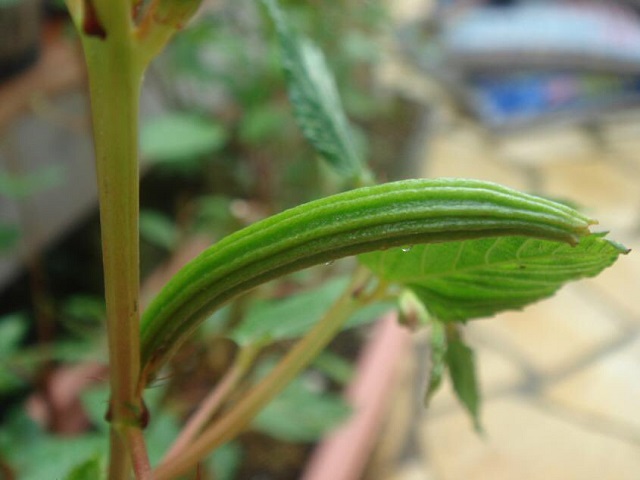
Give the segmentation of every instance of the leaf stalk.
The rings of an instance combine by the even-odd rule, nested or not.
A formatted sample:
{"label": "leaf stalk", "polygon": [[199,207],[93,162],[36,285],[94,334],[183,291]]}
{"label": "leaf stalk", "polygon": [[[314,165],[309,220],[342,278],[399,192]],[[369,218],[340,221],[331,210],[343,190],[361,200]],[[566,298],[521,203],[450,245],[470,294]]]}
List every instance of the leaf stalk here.
{"label": "leaf stalk", "polygon": [[362,286],[367,284],[371,278],[371,274],[365,268],[359,267],[356,271],[349,286],[338,299],[326,312],[312,330],[295,345],[267,376],[234,406],[224,413],[222,417],[208,428],[187,448],[182,451],[179,458],[173,457],[168,461],[161,463],[154,472],[156,480],[169,480],[194,468],[202,458],[212,450],[230,440],[244,429],[259,411],[263,408],[293,380],[299,373],[303,371],[340,331],[345,323],[351,315],[371,300],[369,296],[366,300],[354,293],[362,290]]}

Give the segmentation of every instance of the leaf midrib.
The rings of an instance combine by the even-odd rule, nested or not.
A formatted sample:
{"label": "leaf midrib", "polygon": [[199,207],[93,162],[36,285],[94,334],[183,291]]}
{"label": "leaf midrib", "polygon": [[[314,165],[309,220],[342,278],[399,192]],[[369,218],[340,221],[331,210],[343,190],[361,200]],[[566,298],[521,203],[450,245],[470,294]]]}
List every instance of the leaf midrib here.
{"label": "leaf midrib", "polygon": [[[445,272],[429,273],[423,271],[417,275],[406,276],[392,280],[395,282],[424,284],[431,280],[453,275],[474,273],[474,271],[481,271],[489,267],[499,267],[507,265],[522,265],[527,263],[527,261],[535,261],[544,258],[562,258],[566,257],[575,258],[568,249],[566,255],[557,255],[558,251],[568,246],[562,242],[552,242],[558,244],[556,248],[551,252],[544,255],[533,256],[529,257],[524,261],[518,257],[519,253],[527,244],[537,240],[529,238],[519,247],[515,259],[507,259],[498,261],[494,263],[486,263],[479,265],[473,265],[465,267],[452,269]],[[384,265],[384,258],[387,252],[383,252],[381,259],[378,263],[380,266]],[[588,252],[582,252],[578,254],[583,257],[590,256]],[[500,241],[505,238],[514,238],[512,237],[497,237],[496,242]],[[426,253],[431,246],[425,243],[424,247]],[[596,263],[591,261],[594,265],[599,265],[604,262],[601,260]],[[420,262],[422,266],[424,263],[424,252]],[[553,267],[545,264],[546,269]],[[466,242],[459,242],[462,244]]]}

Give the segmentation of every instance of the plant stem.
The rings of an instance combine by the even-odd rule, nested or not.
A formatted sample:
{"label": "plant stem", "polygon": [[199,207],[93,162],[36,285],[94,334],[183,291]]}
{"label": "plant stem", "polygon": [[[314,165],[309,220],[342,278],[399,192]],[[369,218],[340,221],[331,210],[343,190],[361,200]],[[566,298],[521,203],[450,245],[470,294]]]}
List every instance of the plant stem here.
{"label": "plant stem", "polygon": [[132,466],[130,456],[141,450],[132,448],[127,439],[137,435],[129,430],[139,430],[144,410],[138,385],[140,362],[139,315],[139,249],[138,226],[139,201],[138,146],[138,114],[140,90],[143,71],[132,40],[132,28],[128,1],[114,1],[103,4],[106,34],[105,38],[83,35],[82,39],[88,68],[99,194],[109,353],[111,395],[108,416],[111,422],[109,479],[120,480],[129,478]]}
{"label": "plant stem", "polygon": [[153,475],[142,430],[138,428],[139,429],[128,429],[127,432],[128,436],[127,441],[133,463],[133,468],[137,480],[153,480]]}
{"label": "plant stem", "polygon": [[179,458],[174,457],[160,464],[155,471],[155,480],[169,480],[192,469],[209,452],[232,438],[243,430],[259,411],[263,408],[320,353],[339,332],[350,316],[367,302],[354,293],[362,291],[362,287],[370,278],[369,272],[362,268],[358,268],[350,285],[341,296],[329,309],[311,331],[297,343],[270,373],[240,401],[200,435],[190,446],[182,451]]}
{"label": "plant stem", "polygon": [[261,351],[262,345],[256,344],[250,344],[240,350],[232,366],[226,373],[216,386],[201,404],[196,412],[189,420],[181,431],[180,434],[164,457],[162,463],[169,463],[174,459],[181,456],[184,451],[212,417],[215,412],[219,409],[223,402],[237,385],[251,367],[256,356]]}

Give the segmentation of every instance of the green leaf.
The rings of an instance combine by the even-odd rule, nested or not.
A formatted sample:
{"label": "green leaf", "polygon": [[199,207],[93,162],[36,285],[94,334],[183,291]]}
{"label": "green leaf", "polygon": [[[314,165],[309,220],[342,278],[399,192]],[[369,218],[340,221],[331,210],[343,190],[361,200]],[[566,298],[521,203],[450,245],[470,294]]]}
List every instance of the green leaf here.
{"label": "green leaf", "polygon": [[233,223],[234,218],[231,212],[231,199],[220,196],[203,196],[196,201],[196,210],[194,216],[194,228],[199,231],[209,231],[219,235],[220,230],[224,230],[225,227]]}
{"label": "green leaf", "polygon": [[460,179],[426,179],[404,181],[353,190],[301,205],[256,223],[224,238],[182,268],[168,283],[144,312],[141,325],[141,350],[143,371],[151,375],[189,334],[214,311],[233,298],[267,281],[292,272],[347,256],[407,245],[510,235],[528,236],[576,243],[581,236],[589,234],[588,226],[593,222],[569,207],[486,182]]}
{"label": "green leaf", "polygon": [[147,120],[143,125],[141,133],[141,142],[140,146],[142,155],[147,159],[155,163],[170,164],[175,164],[203,157],[219,150],[226,144],[227,136],[226,132],[222,126],[212,120],[205,117],[188,113],[171,113]]}
{"label": "green leaf", "polygon": [[7,412],[6,419],[0,432],[0,456],[13,470],[17,479],[24,480],[62,479],[67,477],[81,462],[101,456],[106,448],[104,437],[93,433],[74,437],[54,436],[44,431],[31,419],[22,408]]}
{"label": "green leaf", "polygon": [[564,283],[586,277],[594,276],[613,263],[620,254],[627,253],[625,248],[606,239],[602,234],[586,236],[575,246],[552,241],[523,237],[504,237],[477,239],[446,243],[416,246],[409,252],[397,249],[367,254],[360,257],[361,261],[379,275],[389,281],[400,283],[412,289],[432,314],[444,321],[463,321],[475,318],[490,316],[503,310],[520,309],[528,304],[553,295]]}
{"label": "green leaf", "polygon": [[264,408],[252,423],[255,428],[278,439],[290,442],[312,442],[317,440],[344,421],[352,411],[350,407],[339,395],[315,390],[304,375],[294,380],[284,391]]}
{"label": "green leaf", "polygon": [[346,385],[353,376],[354,372],[354,365],[346,359],[339,355],[327,350],[318,355],[313,362],[312,366],[316,369],[324,374],[328,378],[340,385]]}
{"label": "green leaf", "polygon": [[24,380],[15,372],[11,361],[18,350],[27,332],[27,320],[26,316],[20,313],[14,313],[0,317],[0,393],[10,392],[24,385]]}
{"label": "green leaf", "polygon": [[242,464],[243,450],[239,443],[235,442],[229,442],[215,449],[206,462],[209,467],[209,470],[213,472],[213,477],[217,480],[233,480],[237,478],[237,474]]}
{"label": "green leaf", "polygon": [[429,384],[425,396],[425,405],[428,405],[431,399],[441,385],[443,376],[446,369],[446,364],[447,342],[445,324],[433,319],[431,332],[429,340],[431,365],[430,364]]}
{"label": "green leaf", "polygon": [[0,358],[8,358],[17,350],[27,331],[27,316],[21,313],[12,313],[0,317]]}
{"label": "green leaf", "polygon": [[291,117],[285,117],[286,111],[277,105],[273,106],[261,104],[261,105],[250,110],[243,116],[239,129],[239,137],[245,143],[258,146],[262,143],[280,139],[281,129],[287,125],[286,120]]}
{"label": "green leaf", "polygon": [[105,319],[106,311],[104,297],[85,294],[76,294],[66,299],[62,308],[63,316],[75,320],[82,321],[94,324]]}
{"label": "green leaf", "polygon": [[15,174],[0,170],[0,195],[16,199],[22,199],[39,193],[62,183],[64,179],[64,169],[58,165],[51,165],[40,168],[34,172]]}
{"label": "green leaf", "polygon": [[154,245],[164,249],[170,252],[174,250],[178,242],[179,236],[179,231],[175,223],[167,216],[157,211],[143,210],[140,213],[139,226],[141,235],[145,240]]}
{"label": "green leaf", "polygon": [[351,177],[361,177],[364,173],[363,160],[354,143],[350,125],[347,119],[332,75],[320,50],[307,39],[296,34],[290,27],[276,0],[265,0],[265,4],[275,24],[280,44],[284,66],[289,88],[289,95],[294,108],[295,115],[304,135],[325,160],[336,170],[342,174]]}
{"label": "green leaf", "polygon": [[102,465],[102,456],[97,455],[86,460],[75,467],[65,478],[65,480],[99,480],[105,478],[105,470]]}
{"label": "green leaf", "polygon": [[[347,286],[349,282],[348,278],[341,277],[331,280],[312,290],[279,300],[260,300],[251,305],[243,321],[230,335],[239,345],[246,345],[266,341],[270,342],[294,338],[301,336],[314,326],[330,305],[334,303]],[[373,305],[359,311],[346,323],[345,328],[353,327],[374,320],[391,307],[388,305]]]}
{"label": "green leaf", "polygon": [[0,223],[0,254],[1,254],[15,248],[20,238],[20,230],[16,226],[3,223]]}
{"label": "green leaf", "polygon": [[482,430],[480,423],[480,397],[476,375],[475,366],[475,357],[473,352],[462,340],[459,335],[449,336],[445,358],[449,373],[456,395],[472,417],[475,429],[478,431]]}

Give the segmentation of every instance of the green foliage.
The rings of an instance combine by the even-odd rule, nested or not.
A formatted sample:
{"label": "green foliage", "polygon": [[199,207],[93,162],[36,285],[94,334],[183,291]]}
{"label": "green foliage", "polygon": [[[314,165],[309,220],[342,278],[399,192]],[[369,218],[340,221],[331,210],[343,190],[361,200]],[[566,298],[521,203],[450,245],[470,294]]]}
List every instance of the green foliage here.
{"label": "green foliage", "polygon": [[206,231],[220,236],[220,232],[224,232],[235,226],[235,220],[232,215],[231,211],[231,200],[223,196],[203,196],[196,201],[196,211],[194,217],[193,228],[197,231]]}
{"label": "green foliage", "polygon": [[140,211],[140,225],[139,225],[141,237],[150,243],[156,246],[171,252],[177,247],[180,234],[179,230],[174,221],[166,215],[156,211],[146,210]]}
{"label": "green foliage", "polygon": [[[29,317],[25,314],[18,312],[0,317],[0,394],[14,393],[31,385],[34,377],[38,372],[39,367],[44,363],[53,361],[72,362],[84,361],[88,358],[95,360],[100,349],[96,342],[96,328],[94,323],[91,327],[79,324],[70,330],[74,334],[80,333],[85,338],[75,338],[61,339],[49,345],[44,346],[36,345],[25,345],[30,322]],[[67,327],[76,321],[65,317],[64,322]]]}
{"label": "green foliage", "polygon": [[589,219],[568,207],[487,182],[459,179],[437,179],[404,181],[357,189],[304,204],[263,220],[226,237],[205,251],[177,273],[148,307],[142,318],[141,331],[142,364],[146,372],[152,373],[206,317],[229,300],[267,281],[301,269],[347,256],[398,246],[507,235],[525,235],[575,243],[579,237],[588,234]]}
{"label": "green foliage", "polygon": [[175,112],[149,119],[142,127],[140,143],[142,157],[154,163],[180,170],[191,171],[198,167],[197,161],[221,149],[227,141],[227,135],[225,129],[218,123],[208,118],[190,113],[183,113]]}
{"label": "green foliage", "polygon": [[[258,301],[251,305],[242,322],[230,335],[239,345],[245,345],[266,342],[271,342],[299,337],[308,331],[337,299],[347,286],[350,279],[343,277],[330,280],[318,287],[309,291],[279,300]],[[385,305],[373,305],[361,310],[347,322],[346,327],[354,327],[375,320],[385,310],[390,309],[390,304]]]}
{"label": "green foliage", "polygon": [[241,446],[235,442],[230,442],[221,446],[214,451],[207,462],[209,468],[213,473],[213,477],[217,480],[236,480],[236,475],[242,463],[243,453]]}
{"label": "green foliage", "polygon": [[361,256],[360,260],[382,278],[408,287],[431,314],[428,322],[431,327],[431,373],[425,399],[427,403],[440,385],[444,372],[448,370],[457,396],[472,416],[476,430],[480,430],[479,409],[480,399],[475,372],[473,351],[464,344],[453,323],[491,315],[507,309],[518,309],[555,293],[564,283],[582,278],[596,275],[615,261],[619,255],[628,252],[625,248],[606,239],[602,233],[583,237],[575,246],[546,240],[526,237],[507,237],[485,238],[417,246],[370,253]]}
{"label": "green foliage", "polygon": [[0,430],[0,455],[14,470],[20,480],[33,480],[66,478],[87,462],[100,457],[104,454],[105,447],[104,436],[94,433],[73,437],[60,437],[49,434],[42,429],[21,410],[17,410],[9,413],[7,421]]}
{"label": "green foliage", "polygon": [[437,320],[431,321],[431,328],[429,340],[431,366],[430,364],[429,382],[425,396],[425,405],[428,405],[431,399],[441,385],[444,374],[446,370],[446,364],[447,342],[445,325]]}
{"label": "green foliage", "polygon": [[[325,351],[317,356],[313,363],[313,368],[324,374],[327,378],[341,385],[346,385],[352,377],[354,370],[353,366],[349,361],[342,357],[329,351]],[[376,319],[380,318],[380,315],[376,315]]]}
{"label": "green foliage", "polygon": [[272,141],[274,137],[277,138],[282,128],[286,123],[285,113],[282,109],[267,104],[253,108],[246,112],[241,121],[239,132],[239,136],[240,140],[250,145],[258,145]]}
{"label": "green foliage", "polygon": [[352,410],[340,396],[314,388],[313,383],[309,377],[303,375],[291,382],[285,390],[264,409],[260,413],[253,422],[253,427],[278,439],[293,442],[311,442],[316,441],[347,418]]}
{"label": "green foliage", "polygon": [[17,244],[20,237],[20,232],[18,228],[12,225],[0,223],[0,254],[4,253],[13,249]]}
{"label": "green foliage", "polygon": [[15,370],[14,359],[15,355],[20,351],[22,342],[27,332],[27,319],[25,315],[18,313],[14,313],[0,317],[0,394],[12,391],[19,387],[24,385],[24,380]]}
{"label": "green foliage", "polygon": [[106,478],[105,472],[106,472],[103,466],[103,461],[102,457],[97,455],[76,466],[67,476],[64,480],[100,480]]}
{"label": "green foliage", "polygon": [[364,163],[354,141],[349,123],[344,113],[334,79],[329,70],[322,52],[308,40],[294,33],[275,0],[263,0],[276,26],[282,52],[282,60],[287,76],[290,97],[298,123],[307,139],[324,158],[338,171],[348,177],[361,179],[366,176]]}
{"label": "green foliage", "polygon": [[[200,446],[224,442],[250,420],[250,416],[311,360],[352,315],[346,326],[363,324],[376,316],[383,304],[353,315],[355,309],[396,290],[389,282],[403,286],[399,303],[403,322],[412,327],[430,324],[432,372],[426,398],[432,397],[447,370],[457,395],[479,428],[480,401],[472,350],[463,342],[457,323],[524,306],[554,293],[565,282],[598,274],[627,250],[587,230],[593,221],[566,206],[485,182],[457,179],[405,181],[354,190],[304,204],[268,218],[223,238],[182,269],[147,308],[141,323],[142,386],[150,380],[175,349],[208,317],[210,330],[231,336],[242,348],[302,336],[314,325],[321,324],[265,381],[234,404],[212,421],[214,428],[194,439],[200,460],[207,454]],[[137,193],[136,85],[148,60],[193,13],[201,0],[164,0],[141,4],[140,19],[131,22],[129,7],[120,2],[68,0],[79,25],[96,5],[103,36],[81,25],[81,34],[88,57],[101,194],[107,290],[108,294],[112,393],[104,387],[85,394],[85,404],[95,432],[73,439],[54,438],[21,415],[14,416],[0,435],[0,452],[23,478],[100,478],[105,435],[109,427],[103,417],[108,403],[117,423],[135,428],[133,411],[139,406],[137,361],[128,361],[138,354]],[[183,112],[152,119],[142,128],[141,154],[154,164],[195,177],[209,156],[242,142],[239,155],[225,155],[236,169],[236,157],[245,156],[256,162],[255,171],[285,170],[279,162],[290,157],[282,103],[270,45],[259,35],[248,38],[221,34],[225,18],[216,20],[217,31],[194,31],[192,39],[200,36],[200,46],[216,39],[212,64],[204,66],[202,52],[188,44],[179,50],[183,66],[205,83],[224,84],[222,105],[232,96],[238,104],[223,113],[237,123],[230,128],[206,116]],[[336,81],[322,52],[309,40],[297,34],[275,0],[263,0],[276,31],[293,111],[304,137],[337,175],[359,185],[372,182],[361,143],[345,114]],[[296,379],[253,422],[254,427],[287,441],[306,442],[316,440],[348,415],[349,408],[342,399],[312,380],[319,370],[330,380],[341,384],[352,372],[341,358],[327,354],[315,360],[314,371]],[[341,277],[291,298],[254,301],[241,296],[255,287],[301,269],[355,255],[379,277],[375,280],[362,268],[350,283]],[[18,317],[0,322],[0,388],[13,388],[20,382],[2,360],[15,359],[26,330]],[[156,212],[142,211],[139,222],[141,235],[156,246],[173,251],[181,233],[170,219]],[[167,413],[154,417],[144,436],[153,465],[178,432],[176,417]],[[78,327],[70,330],[88,338],[95,320],[104,314],[95,302],[78,299],[63,307],[63,321]],[[0,174],[0,194],[20,199],[52,184],[50,172],[17,177]],[[234,222],[226,199],[217,198],[198,202],[195,225],[216,224],[218,235]],[[378,53],[364,37],[355,34],[331,39],[345,59],[374,63]],[[228,444],[207,460],[219,478],[231,480],[242,456],[237,445]],[[347,103],[366,113],[376,109],[352,86]],[[161,408],[164,389],[153,389],[146,397],[146,405],[154,412]],[[0,231],[0,245],[15,242],[12,231]],[[306,20],[312,22],[320,9],[306,6]],[[113,477],[126,477],[126,461],[112,461],[123,469]],[[206,435],[222,424],[225,431],[217,438]],[[59,344],[47,352],[60,359]],[[208,112],[197,97],[195,111]],[[265,155],[266,147],[279,149],[277,155]],[[126,444],[115,455],[128,455]],[[271,191],[259,194],[271,202]],[[211,317],[229,305],[225,315]],[[69,342],[71,349],[88,344]],[[229,304],[240,298],[248,304]],[[43,357],[32,356],[30,366]]]}
{"label": "green foliage", "polygon": [[15,199],[23,199],[51,188],[60,185],[64,179],[64,169],[56,165],[46,166],[33,172],[16,174],[0,170],[0,196],[4,196]]}
{"label": "green foliage", "polygon": [[625,248],[608,240],[601,234],[584,237],[576,246],[550,241],[525,237],[506,237],[477,239],[454,242],[416,246],[409,251],[397,249],[367,254],[360,257],[361,261],[379,275],[389,281],[400,283],[411,289],[420,298],[431,314],[444,321],[460,321],[489,316],[504,310],[518,309],[555,293],[564,283],[586,277],[594,276],[613,263],[620,254],[627,253]]}
{"label": "green foliage", "polygon": [[473,351],[467,346],[457,333],[448,336],[445,358],[449,373],[457,396],[472,417],[475,429],[481,432],[480,417],[480,398],[477,380],[475,370],[475,357]]}
{"label": "green foliage", "polygon": [[76,294],[66,299],[62,308],[64,317],[76,320],[82,320],[93,323],[104,319],[105,311],[105,303],[103,298],[97,296]]}

